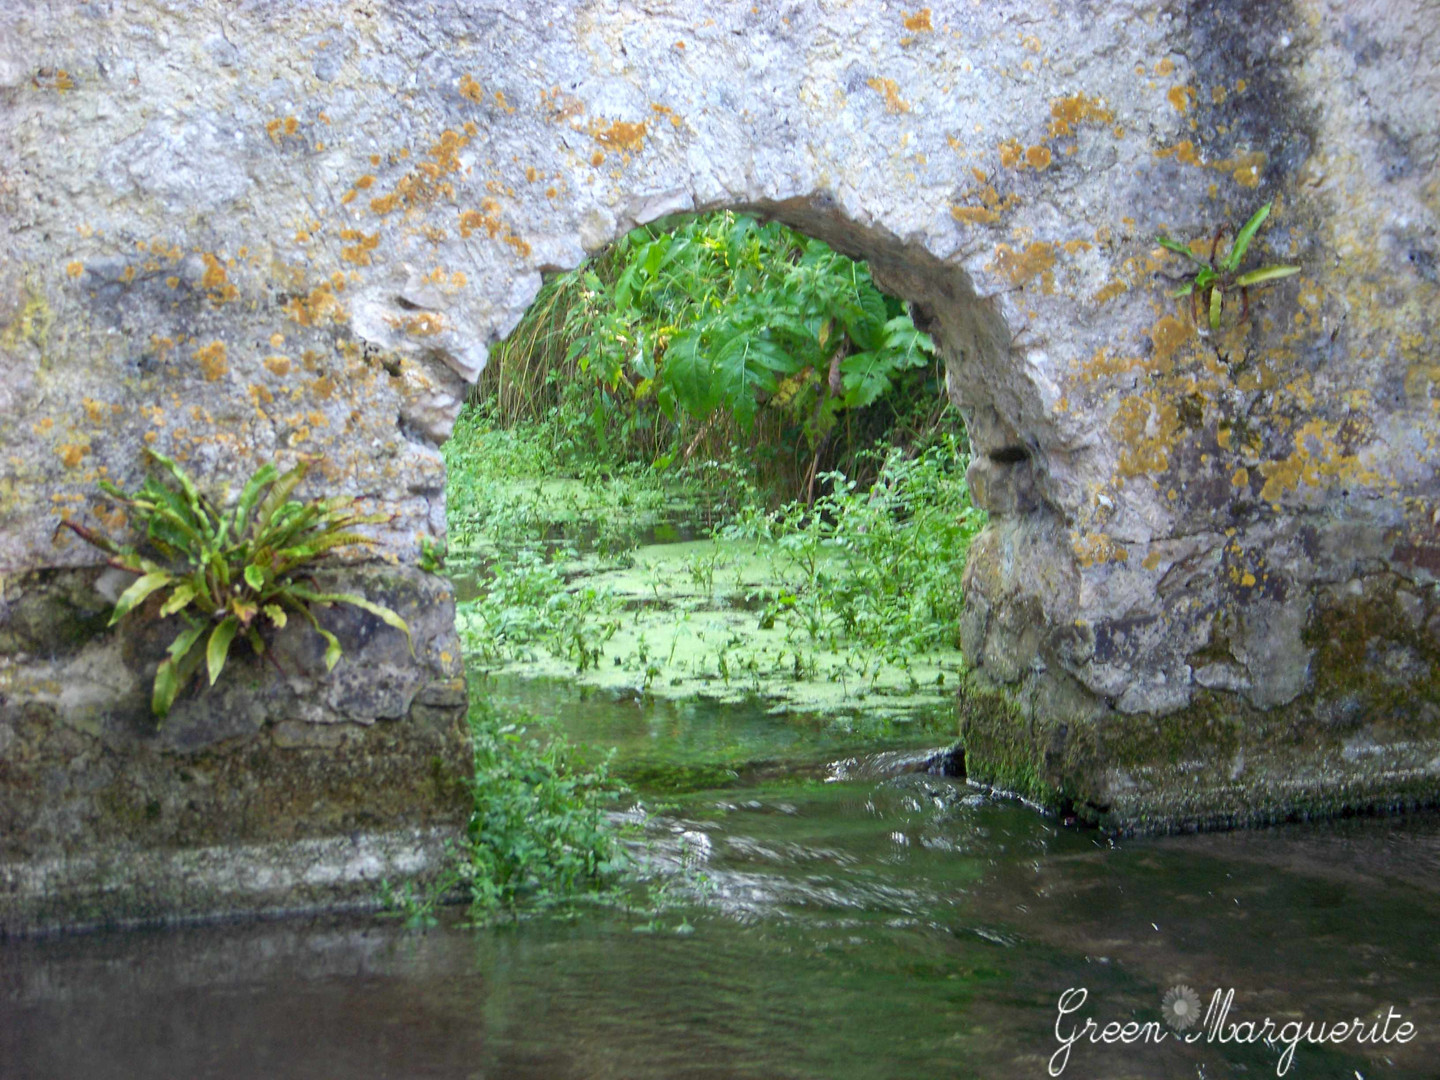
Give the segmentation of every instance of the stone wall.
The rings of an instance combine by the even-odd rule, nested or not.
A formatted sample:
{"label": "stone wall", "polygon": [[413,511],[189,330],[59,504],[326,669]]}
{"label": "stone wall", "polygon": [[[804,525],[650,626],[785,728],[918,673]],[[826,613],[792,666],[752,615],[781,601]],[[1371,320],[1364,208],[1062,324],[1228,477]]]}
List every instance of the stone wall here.
{"label": "stone wall", "polygon": [[[492,343],[514,326],[548,270],[571,267],[638,223],[683,211],[735,206],[773,215],[865,258],[937,336],[978,453],[970,478],[993,523],[971,554],[966,646],[975,667],[960,708],[971,772],[1119,827],[1168,827],[1434,799],[1440,787],[1437,435],[1440,431],[1437,110],[1440,106],[1440,3],[1408,2],[952,3],[918,10],[877,3],[697,4],[110,0],[76,4],[0,0],[0,413],[0,563],[12,625],[18,600],[97,560],[58,520],[123,527],[95,490],[98,478],[136,483],[149,445],[183,461],[213,490],[233,489],[263,460],[320,459],[309,492],[355,494],[394,517],[376,532],[377,568],[415,565],[422,540],[444,536],[443,468],[437,450]],[[0,778],[14,776],[17,745],[57,762],[104,746],[90,719],[97,702],[122,699],[104,635],[45,654],[13,631],[0,670]],[[1154,246],[1156,232],[1203,242],[1274,200],[1250,260],[1298,263],[1301,274],[1231,303],[1219,334],[1197,335],[1187,301],[1169,299],[1181,261]],[[225,737],[237,753],[336,718],[301,715],[303,694]],[[456,677],[453,629],[435,629],[409,694]],[[184,717],[144,752],[183,761]],[[77,610],[96,607],[67,577]]]}

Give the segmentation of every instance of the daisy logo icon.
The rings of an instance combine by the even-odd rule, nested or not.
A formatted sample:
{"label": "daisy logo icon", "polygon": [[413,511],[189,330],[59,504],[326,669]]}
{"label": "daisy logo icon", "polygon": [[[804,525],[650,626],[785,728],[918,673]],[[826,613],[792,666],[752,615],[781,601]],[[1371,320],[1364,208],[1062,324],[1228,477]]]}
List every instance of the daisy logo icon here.
{"label": "daisy logo icon", "polygon": [[1178,1032],[1186,1031],[1201,1020],[1201,1003],[1198,995],[1191,987],[1184,985],[1176,985],[1163,995],[1161,1006],[1163,1016],[1172,1029]]}

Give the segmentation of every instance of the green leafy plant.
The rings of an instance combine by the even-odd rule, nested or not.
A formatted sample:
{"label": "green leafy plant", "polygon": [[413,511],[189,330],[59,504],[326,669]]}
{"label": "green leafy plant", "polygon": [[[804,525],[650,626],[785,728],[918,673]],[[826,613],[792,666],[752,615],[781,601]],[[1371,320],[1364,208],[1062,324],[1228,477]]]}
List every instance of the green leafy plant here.
{"label": "green leafy plant", "polygon": [[1249,302],[1248,289],[1288,277],[1299,272],[1301,267],[1289,265],[1270,265],[1239,274],[1239,268],[1253,239],[1270,212],[1272,204],[1267,202],[1241,227],[1224,258],[1219,257],[1220,244],[1226,230],[1224,226],[1217,230],[1212,241],[1209,260],[1202,259],[1193,252],[1190,246],[1167,236],[1157,236],[1157,242],[1167,250],[1183,256],[1198,267],[1195,277],[1170,294],[1175,298],[1190,296],[1194,323],[1204,335],[1207,331],[1201,326],[1199,307],[1204,305],[1209,332],[1218,332],[1220,328],[1225,294],[1239,291],[1242,299],[1241,322],[1248,316]]}
{"label": "green leafy plant", "polygon": [[537,741],[527,729],[535,723],[527,717],[503,717],[482,700],[472,707],[470,719],[475,758],[474,809],[467,831],[461,876],[470,893],[472,915],[485,922],[505,910],[515,911],[522,906],[548,906],[589,893],[601,892],[617,881],[629,862],[619,842],[618,828],[604,811],[628,790],[608,773],[608,759],[590,767],[558,733]]}
{"label": "green leafy plant", "polygon": [[634,230],[595,262],[547,281],[526,319],[494,353],[475,400],[485,402],[501,425],[530,421],[548,426],[550,452],[566,467],[648,462],[660,470],[735,455],[738,443],[751,448],[750,464],[778,489],[813,489],[822,459],[838,463],[852,446],[868,445],[903,415],[921,411],[933,424],[942,378],[930,338],[916,328],[903,303],[878,291],[865,264],[845,257],[821,242],[780,225],[725,212]]}
{"label": "green leafy plant", "polygon": [[157,612],[162,619],[178,615],[182,624],[155,673],[152,712],[163,721],[177,696],[204,664],[210,686],[221,676],[235,638],[244,637],[258,657],[267,653],[262,627],[284,628],[291,614],[298,614],[326,641],[325,665],[331,671],[343,653],[338,639],[320,625],[309,605],[345,603],[365,610],[411,638],[408,624],[392,609],[352,593],[317,592],[309,578],[318,561],[337,547],[374,542],[353,530],[355,526],[388,521],[388,514],[360,514],[352,497],[338,497],[301,503],[290,497],[309,469],[305,461],[283,474],[267,462],[250,477],[233,508],[223,511],[200,492],[186,470],[167,456],[148,451],[172,482],[151,476],[131,495],[104,480],[101,489],[128,509],[142,538],[138,546],[126,546],[70,520],[61,523],[109,556],[108,564],[139,576],[117,600],[109,625],[114,625],[156,593],[170,589]]}

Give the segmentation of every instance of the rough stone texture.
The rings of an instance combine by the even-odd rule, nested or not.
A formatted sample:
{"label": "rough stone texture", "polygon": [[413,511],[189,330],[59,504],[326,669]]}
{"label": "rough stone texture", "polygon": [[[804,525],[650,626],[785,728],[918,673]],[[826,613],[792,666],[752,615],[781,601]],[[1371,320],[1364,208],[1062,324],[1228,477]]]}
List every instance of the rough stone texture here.
{"label": "rough stone texture", "polygon": [[[395,514],[380,551],[412,562],[422,537],[443,533],[443,475],[436,448],[491,343],[515,324],[548,269],[572,266],[634,225],[679,211],[728,206],[766,211],[864,257],[937,335],[978,453],[970,478],[993,523],[972,551],[965,643],[976,667],[961,710],[971,774],[1013,783],[1120,827],[1261,819],[1275,812],[1431,800],[1440,789],[1436,678],[1440,558],[1435,459],[1440,422],[1437,113],[1440,102],[1440,3],[1410,2],[953,3],[917,10],[874,3],[540,4],[112,0],[78,5],[0,2],[0,211],[7,223],[0,273],[0,453],[0,566],[8,572],[88,564],[94,555],[54,530],[57,514],[93,515],[96,477],[136,480],[144,442],[184,459],[214,486],[233,485],[264,458],[324,453],[318,488],[366,496]],[[1202,241],[1275,200],[1251,259],[1299,263],[1304,273],[1252,295],[1249,316],[1204,339],[1169,292],[1180,261],[1153,246],[1157,231]]]}
{"label": "rough stone texture", "polygon": [[[160,726],[150,712],[151,679],[175,628],[149,610],[109,633],[105,576],[93,570],[44,570],[6,581],[0,608],[0,912],[0,930],[262,908],[375,897],[380,873],[369,874],[363,852],[385,851],[388,864],[409,865],[398,835],[454,834],[468,814],[469,749],[465,735],[466,687],[454,633],[454,606],[448,582],[416,571],[356,567],[344,572],[346,585],[398,611],[411,627],[416,654],[413,659],[402,635],[356,607],[339,606],[316,613],[346,650],[334,673],[325,673],[323,641],[297,619],[275,638],[266,663],[239,646],[213,689],[186,691]],[[263,872],[205,875],[232,848],[239,865],[264,867]],[[342,573],[334,569],[316,577],[323,588]]]}

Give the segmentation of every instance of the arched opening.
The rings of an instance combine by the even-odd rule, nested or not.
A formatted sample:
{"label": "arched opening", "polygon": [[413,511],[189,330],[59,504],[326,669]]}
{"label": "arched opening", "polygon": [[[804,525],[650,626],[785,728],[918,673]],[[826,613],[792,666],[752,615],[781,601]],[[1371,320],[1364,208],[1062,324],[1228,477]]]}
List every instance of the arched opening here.
{"label": "arched opening", "polygon": [[[814,212],[755,206],[668,219],[638,227],[578,269],[549,277],[527,315],[492,354],[448,445],[449,569],[459,586],[459,627],[474,672],[508,687],[547,678],[636,699],[761,701],[774,708],[895,733],[912,721],[931,738],[953,736],[953,694],[964,663],[960,649],[965,554],[987,517],[970,498],[971,445],[935,338],[982,323],[980,305],[965,319],[936,314],[945,279],[916,272],[897,244],[877,243]],[[876,271],[815,235],[823,232],[858,255],[877,253]],[[886,274],[921,301],[901,300]],[[1022,464],[1001,454],[996,468]]]}

